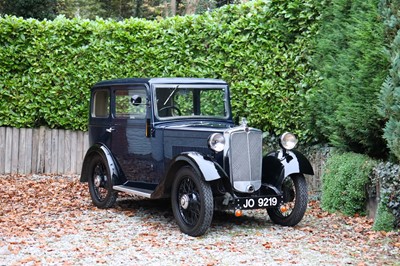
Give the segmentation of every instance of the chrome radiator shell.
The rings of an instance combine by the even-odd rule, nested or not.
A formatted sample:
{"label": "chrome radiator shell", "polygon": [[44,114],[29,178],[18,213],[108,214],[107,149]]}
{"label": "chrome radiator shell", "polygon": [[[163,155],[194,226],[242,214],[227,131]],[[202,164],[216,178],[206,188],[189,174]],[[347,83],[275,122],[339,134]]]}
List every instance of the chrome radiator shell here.
{"label": "chrome radiator shell", "polygon": [[224,156],[228,157],[229,165],[230,181],[235,191],[246,193],[251,193],[257,190],[261,187],[262,163],[262,131],[257,129],[246,127],[248,126],[240,126],[228,130],[224,132],[226,142],[226,146],[224,152]]}

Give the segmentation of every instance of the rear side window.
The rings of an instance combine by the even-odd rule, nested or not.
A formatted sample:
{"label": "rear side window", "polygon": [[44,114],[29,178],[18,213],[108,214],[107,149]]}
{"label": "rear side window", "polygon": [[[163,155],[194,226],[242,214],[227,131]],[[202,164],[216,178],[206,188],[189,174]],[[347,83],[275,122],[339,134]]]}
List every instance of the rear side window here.
{"label": "rear side window", "polygon": [[118,118],[140,119],[144,119],[146,116],[147,97],[145,89],[119,89],[115,91],[115,117]]}
{"label": "rear side window", "polygon": [[98,90],[94,92],[92,103],[92,108],[91,113],[92,117],[99,118],[108,118],[110,113],[110,95],[108,90]]}

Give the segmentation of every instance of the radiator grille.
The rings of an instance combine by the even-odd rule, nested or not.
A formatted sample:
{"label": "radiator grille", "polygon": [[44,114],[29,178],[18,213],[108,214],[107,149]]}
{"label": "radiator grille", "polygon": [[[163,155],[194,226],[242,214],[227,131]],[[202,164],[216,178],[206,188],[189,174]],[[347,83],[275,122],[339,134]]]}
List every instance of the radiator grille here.
{"label": "radiator grille", "polygon": [[231,178],[236,189],[243,190],[243,188],[239,188],[235,183],[245,184],[246,183],[258,186],[261,182],[262,160],[262,131],[251,131],[239,130],[231,133],[230,138],[230,154],[229,152],[230,170]]}

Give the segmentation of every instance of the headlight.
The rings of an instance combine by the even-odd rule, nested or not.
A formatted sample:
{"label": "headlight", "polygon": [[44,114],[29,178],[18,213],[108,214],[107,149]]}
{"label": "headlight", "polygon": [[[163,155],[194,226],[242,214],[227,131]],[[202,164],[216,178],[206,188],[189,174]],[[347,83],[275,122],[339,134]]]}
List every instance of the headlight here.
{"label": "headlight", "polygon": [[217,152],[220,152],[224,150],[225,143],[225,139],[223,135],[219,133],[215,133],[211,135],[208,140],[208,144],[211,149]]}
{"label": "headlight", "polygon": [[297,144],[298,141],[294,134],[287,132],[283,134],[282,135],[280,139],[280,143],[282,147],[283,148],[289,150],[293,149]]}

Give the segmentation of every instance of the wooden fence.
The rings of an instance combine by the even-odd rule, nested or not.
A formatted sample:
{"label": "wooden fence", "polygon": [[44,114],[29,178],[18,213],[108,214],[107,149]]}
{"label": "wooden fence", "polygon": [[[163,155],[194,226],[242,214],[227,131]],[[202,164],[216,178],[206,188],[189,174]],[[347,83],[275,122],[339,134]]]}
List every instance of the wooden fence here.
{"label": "wooden fence", "polygon": [[6,127],[0,127],[0,174],[19,174],[42,173],[67,174],[80,174],[83,158],[88,148],[88,133],[79,131],[49,129],[44,127],[37,129],[29,129],[21,128],[21,129]]}
{"label": "wooden fence", "polygon": [[[36,129],[21,129],[6,127],[0,127],[0,174],[20,174],[41,173],[64,174],[80,174],[84,155],[88,148],[88,132],[51,129],[43,127]],[[328,152],[322,149],[312,149],[305,153],[313,165],[315,176],[307,176],[307,181],[310,191],[316,193],[320,192],[321,188],[321,181],[320,179]]]}

